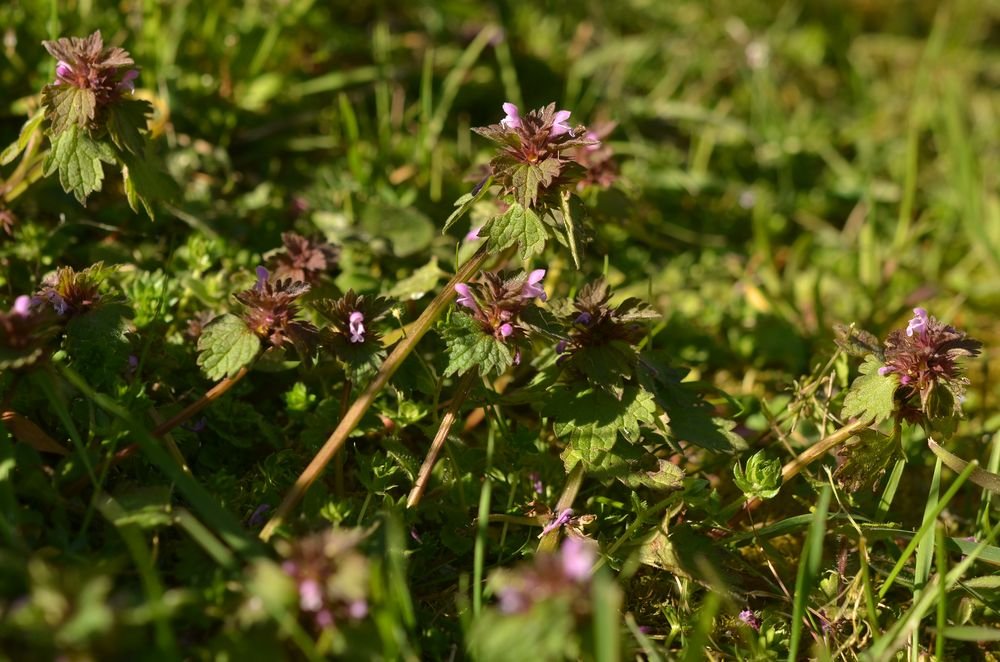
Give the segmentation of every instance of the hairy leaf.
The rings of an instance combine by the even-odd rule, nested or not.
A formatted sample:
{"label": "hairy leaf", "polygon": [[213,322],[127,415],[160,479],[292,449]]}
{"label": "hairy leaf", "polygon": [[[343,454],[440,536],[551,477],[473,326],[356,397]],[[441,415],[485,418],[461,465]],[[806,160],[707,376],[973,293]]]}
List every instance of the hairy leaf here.
{"label": "hairy leaf", "polygon": [[68,130],[73,127],[86,130],[94,119],[96,108],[96,94],[91,90],[70,85],[47,85],[43,90],[43,103],[50,137],[54,136],[53,140]]}
{"label": "hairy leaf", "polygon": [[588,468],[599,468],[615,445],[619,432],[628,442],[635,442],[639,437],[641,423],[649,423],[653,421],[656,408],[652,395],[635,386],[625,387],[620,400],[603,391],[593,389],[580,392],[567,386],[559,386],[550,393],[550,399],[544,413],[551,417],[555,434],[569,443],[561,456],[568,470],[578,461],[583,461]]}
{"label": "hairy leaf", "polygon": [[839,486],[851,493],[873,488],[884,471],[894,459],[901,456],[899,446],[892,436],[882,434],[875,430],[868,429],[849,439],[839,452],[842,462],[833,475]]}
{"label": "hairy leaf", "polygon": [[152,112],[152,105],[147,101],[132,99],[121,99],[108,107],[106,128],[113,143],[122,151],[137,155],[143,155],[145,151],[145,142],[143,134],[146,130],[147,118]]}
{"label": "hairy leaf", "polygon": [[881,363],[875,356],[869,355],[859,370],[861,374],[852,384],[844,400],[842,414],[844,418],[857,418],[861,420],[871,421],[876,424],[889,418],[895,409],[894,394],[899,384],[897,375],[891,374],[883,376],[878,374]]}
{"label": "hairy leaf", "polygon": [[474,319],[462,313],[455,313],[444,330],[449,362],[444,374],[448,376],[455,374],[463,374],[472,368],[478,367],[483,375],[499,375],[512,365],[515,352],[506,344],[490,335],[487,335]]}
{"label": "hairy leaf", "polygon": [[45,161],[43,175],[48,176],[58,170],[60,182],[65,192],[73,194],[81,204],[85,204],[88,196],[101,188],[104,175],[101,161],[111,164],[116,160],[113,151],[107,144],[93,140],[84,129],[77,126],[71,126],[54,137],[52,147]]}
{"label": "hairy leaf", "polygon": [[198,341],[199,356],[197,362],[209,378],[215,380],[233,376],[242,368],[246,366],[256,357],[261,345],[260,339],[247,326],[242,319],[232,314],[224,314],[216,318],[206,325]]}
{"label": "hairy leaf", "polygon": [[488,247],[491,252],[499,252],[514,244],[518,244],[519,252],[523,260],[528,260],[531,256],[544,250],[547,237],[546,228],[535,212],[515,202],[501,215],[493,218],[479,231],[479,235],[488,239]]}
{"label": "hairy leaf", "polygon": [[132,310],[124,304],[113,303],[95,308],[81,315],[73,317],[66,326],[64,348],[72,360],[75,369],[87,375],[91,384],[100,387],[112,383],[125,369],[130,351],[130,346],[126,336],[128,321],[132,316]]}
{"label": "hairy leaf", "polygon": [[125,191],[130,207],[138,213],[140,204],[151,220],[155,218],[153,204],[157,201],[168,201],[180,192],[177,185],[167,174],[158,168],[156,160],[151,153],[151,149],[147,147],[145,158],[139,158],[127,153],[121,155],[124,164],[122,170]]}

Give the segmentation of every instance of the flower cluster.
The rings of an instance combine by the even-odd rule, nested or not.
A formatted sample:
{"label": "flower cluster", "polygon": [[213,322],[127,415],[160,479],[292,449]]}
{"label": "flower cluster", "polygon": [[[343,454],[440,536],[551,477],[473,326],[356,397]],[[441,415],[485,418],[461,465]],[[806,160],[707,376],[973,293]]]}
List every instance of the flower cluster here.
{"label": "flower cluster", "polygon": [[344,344],[373,347],[381,347],[381,336],[372,326],[384,317],[391,308],[390,302],[384,298],[359,295],[350,289],[344,296],[336,300],[327,299],[316,302],[314,306],[331,324],[341,342],[333,343],[340,346]]}
{"label": "flower cluster", "polygon": [[914,308],[914,313],[905,330],[897,330],[890,333],[884,344],[884,366],[879,369],[879,375],[897,374],[901,386],[904,400],[919,394],[922,409],[927,412],[929,400],[936,386],[940,385],[951,393],[956,410],[969,382],[963,375],[957,359],[979,355],[982,344],[978,341],[968,338],[966,334],[940,322],[923,308]]}
{"label": "flower cluster", "polygon": [[585,615],[590,611],[590,578],[596,558],[596,545],[588,539],[572,536],[565,539],[557,554],[541,554],[535,557],[531,563],[512,570],[499,570],[491,575],[490,582],[499,597],[499,607],[502,612],[512,614],[528,612],[537,603],[552,599],[565,599],[579,617]]}
{"label": "flower cluster", "polygon": [[525,329],[518,324],[518,317],[526,305],[536,298],[546,302],[547,296],[541,285],[546,273],[546,269],[537,269],[526,275],[522,274],[509,278],[493,273],[486,273],[478,283],[460,283],[455,285],[455,290],[458,295],[456,302],[459,306],[466,308],[468,312],[478,323],[483,332],[502,342],[514,341],[526,337]]}
{"label": "flower cluster", "polygon": [[555,104],[523,114],[513,103],[504,103],[503,108],[505,115],[498,124],[473,129],[479,134],[499,145],[501,152],[490,161],[490,172],[505,194],[513,196],[522,206],[530,207],[535,205],[540,194],[544,195],[549,189],[578,179],[584,171],[579,167],[567,168],[573,161],[573,149],[597,144],[587,136],[586,130],[583,126],[573,127],[569,124],[570,110],[556,110]]}
{"label": "flower cluster", "polygon": [[279,551],[285,558],[281,566],[283,571],[296,582],[299,607],[318,629],[327,629],[362,620],[368,615],[369,561],[357,548],[362,538],[360,532],[333,529],[296,540],[292,543],[282,542],[278,545]]}
{"label": "flower cluster", "polygon": [[33,298],[33,305],[49,304],[59,317],[75,316],[84,313],[100,304],[102,300],[101,287],[107,277],[107,271],[100,262],[77,272],[71,267],[62,267],[44,277],[40,288]]}
{"label": "flower cluster", "polygon": [[[44,91],[47,115],[58,131],[60,125],[72,123],[88,128],[101,124],[100,115],[102,110],[126,94],[131,94],[135,88],[135,81],[139,74],[129,53],[118,47],[105,47],[99,30],[84,39],[73,37],[43,42],[44,47],[57,61],[54,80]],[[82,110],[71,117],[61,117],[66,110],[58,107],[59,93],[70,88],[86,91],[87,97]]]}
{"label": "flower cluster", "polygon": [[[658,314],[645,303],[635,298],[628,298],[616,307],[609,305],[612,293],[608,284],[601,278],[582,287],[573,303],[572,309],[562,317],[568,331],[566,337],[557,344],[556,351],[561,355],[560,362],[569,369],[580,373],[588,379],[598,384],[607,384],[614,377],[626,377],[632,375],[637,357],[634,347],[642,340],[646,333],[645,322],[658,318]],[[600,354],[601,361],[596,360],[595,355]],[[606,369],[597,370],[598,366]]]}
{"label": "flower cluster", "polygon": [[277,278],[286,278],[314,285],[318,282],[321,276],[332,271],[336,267],[339,254],[338,248],[321,240],[308,238],[293,232],[282,233],[283,248],[270,255],[268,265]]}
{"label": "flower cluster", "polygon": [[281,347],[287,344],[294,346],[303,357],[308,357],[318,330],[308,322],[296,319],[300,310],[295,301],[310,289],[308,284],[287,279],[281,280],[272,280],[267,269],[261,266],[256,269],[258,280],[252,288],[235,294],[235,298],[246,307],[242,318],[254,333],[274,347]]}

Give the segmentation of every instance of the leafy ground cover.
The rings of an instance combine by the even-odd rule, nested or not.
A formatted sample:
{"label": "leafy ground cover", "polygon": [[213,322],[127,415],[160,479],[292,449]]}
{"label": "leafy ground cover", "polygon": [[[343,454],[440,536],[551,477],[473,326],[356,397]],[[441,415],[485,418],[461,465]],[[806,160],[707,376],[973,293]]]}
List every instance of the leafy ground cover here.
{"label": "leafy ground cover", "polygon": [[1000,453],[996,349],[1000,340],[1000,142],[996,3],[566,3],[284,3],[21,3],[0,6],[4,60],[0,76],[0,518],[0,655],[7,659],[995,659],[1000,635],[998,508]]}

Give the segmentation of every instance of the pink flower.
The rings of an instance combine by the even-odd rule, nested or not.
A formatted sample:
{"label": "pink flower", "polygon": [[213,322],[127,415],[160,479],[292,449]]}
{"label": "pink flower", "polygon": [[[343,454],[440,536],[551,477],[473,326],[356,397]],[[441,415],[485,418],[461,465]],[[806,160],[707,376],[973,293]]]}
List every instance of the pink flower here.
{"label": "pink flower", "polygon": [[739,619],[754,630],[759,631],[761,623],[758,617],[749,609],[742,610],[739,615]]}
{"label": "pink flower", "polygon": [[323,592],[318,582],[312,579],[305,579],[299,583],[300,608],[305,611],[315,612],[320,610],[323,605]]}
{"label": "pink flower", "polygon": [[257,281],[254,287],[254,290],[259,292],[263,290],[270,276],[269,271],[263,266],[258,266],[256,269]]}
{"label": "pink flower", "polygon": [[126,72],[119,83],[118,86],[119,91],[133,93],[135,88],[135,81],[139,74],[138,69],[131,69]]}
{"label": "pink flower", "polygon": [[506,115],[500,122],[500,125],[508,129],[515,129],[521,127],[521,122],[519,116],[519,110],[515,104],[508,102],[501,105]]}
{"label": "pink flower", "polygon": [[24,295],[16,297],[12,310],[12,314],[19,317],[26,317],[30,314],[31,301],[31,297]]}
{"label": "pink flower", "polygon": [[596,557],[593,545],[581,538],[570,536],[565,540],[560,551],[560,558],[564,576],[575,581],[584,581],[590,577]]}
{"label": "pink flower", "polygon": [[73,71],[69,64],[61,60],[57,62],[56,73],[56,79],[53,84],[58,84],[63,79],[68,79],[72,75]]}
{"label": "pink flower", "polygon": [[513,332],[513,326],[509,323],[504,323],[499,327],[498,332],[502,340],[510,336]]}
{"label": "pink flower", "polygon": [[906,329],[906,335],[912,337],[915,331],[922,336],[925,332],[928,324],[928,314],[926,310],[922,308],[914,308],[913,311],[915,316],[910,320]]}
{"label": "pink flower", "polygon": [[469,242],[474,241],[481,239],[481,238],[478,234],[482,226],[478,226],[473,228],[465,235],[465,241]]}
{"label": "pink flower", "polygon": [[560,513],[555,519],[545,526],[539,536],[540,539],[547,534],[559,528],[568,522],[572,516],[574,511],[570,508],[567,508]]}
{"label": "pink flower", "polygon": [[530,273],[522,289],[522,297],[528,299],[538,297],[543,301],[547,301],[547,296],[540,284],[546,274],[546,269],[536,269]]}
{"label": "pink flower", "polygon": [[478,306],[469,289],[468,285],[464,283],[459,283],[454,286],[455,291],[460,295],[455,302],[459,305],[464,306],[474,311],[479,311]]}
{"label": "pink flower", "polygon": [[355,343],[359,343],[364,342],[364,337],[365,329],[363,325],[364,315],[359,311],[353,311],[349,317],[350,342]]}
{"label": "pink flower", "polygon": [[555,113],[553,126],[550,131],[550,137],[556,137],[568,133],[572,136],[573,135],[572,128],[566,123],[571,115],[570,111],[562,110]]}

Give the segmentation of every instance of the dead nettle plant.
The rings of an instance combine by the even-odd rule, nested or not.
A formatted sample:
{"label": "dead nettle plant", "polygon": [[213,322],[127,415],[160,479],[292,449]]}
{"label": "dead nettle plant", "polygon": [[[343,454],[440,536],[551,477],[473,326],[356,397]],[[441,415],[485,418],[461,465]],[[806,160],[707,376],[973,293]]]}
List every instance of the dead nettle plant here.
{"label": "dead nettle plant", "polygon": [[[136,85],[141,72],[127,51],[119,47],[106,46],[98,30],[86,38],[73,37],[43,42],[44,47],[55,60],[53,80],[42,89],[37,108],[24,125],[17,140],[0,153],[0,165],[8,165],[20,157],[19,164],[0,189],[0,207],[12,219],[11,203],[40,178],[57,174],[62,188],[84,205],[90,195],[102,189],[105,179],[104,165],[119,169],[128,204],[137,212],[141,208],[153,219],[155,201],[175,195],[176,186],[158,165],[148,123],[153,111],[151,102],[136,97]],[[8,232],[12,231],[13,220],[3,223]]]}
{"label": "dead nettle plant", "polygon": [[[463,406],[471,395],[502,426],[496,385],[513,369],[531,381],[519,394],[502,393],[507,402],[531,403],[554,433],[568,477],[555,509],[535,503],[535,523],[543,529],[540,549],[554,549],[562,530],[594,520],[591,515],[573,512],[573,503],[585,476],[660,491],[681,490],[684,473],[668,456],[681,452],[681,439],[715,451],[732,451],[744,442],[731,431],[732,424],[718,418],[697,385],[681,382],[686,375],[648,345],[648,326],[660,316],[641,300],[629,297],[614,304],[612,288],[602,279],[584,285],[571,300],[548,300],[547,268],[530,268],[530,263],[553,239],[568,248],[575,265],[581,266],[584,206],[576,194],[582,187],[608,185],[616,172],[607,149],[602,147],[595,132],[569,124],[570,112],[551,105],[525,113],[510,103],[503,105],[504,117],[496,124],[474,130],[496,146],[485,180],[457,201],[444,229],[450,228],[479,203],[494,211],[485,223],[468,234],[483,243],[436,296],[384,360],[368,353],[363,362],[372,368],[365,388],[353,403],[344,407],[339,424],[294,484],[260,534],[266,541],[283,523],[341,448],[375,399],[424,335],[436,325],[446,346],[447,362],[443,376],[455,378],[454,389],[407,499],[408,507],[417,507],[428,486],[436,460]],[[260,329],[236,319],[210,324],[202,345],[202,364],[231,374],[245,367],[256,353]],[[332,325],[320,331],[321,342],[350,365],[350,353],[367,341],[368,324],[376,318],[368,309],[342,301],[315,306]],[[480,272],[491,256],[502,266],[516,251],[525,270]],[[213,325],[227,329],[216,343]]]}
{"label": "dead nettle plant", "polygon": [[[778,460],[767,460],[761,452],[749,459],[745,471],[738,466],[734,467],[736,482],[744,493],[746,501],[734,520],[776,495],[782,485],[815,461],[839,446],[839,462],[833,476],[838,485],[851,493],[873,488],[893,461],[903,462],[902,444],[904,425],[918,425],[925,433],[928,446],[945,465],[959,473],[969,470],[968,479],[983,488],[1000,493],[1000,476],[973,467],[938,444],[952,437],[962,417],[962,405],[968,383],[959,360],[979,356],[981,343],[931,315],[923,308],[915,308],[906,328],[894,330],[882,341],[869,332],[851,327],[837,327],[837,345],[849,355],[862,358],[859,374],[845,394],[838,428],[779,469]],[[892,492],[882,499],[891,502]]]}

